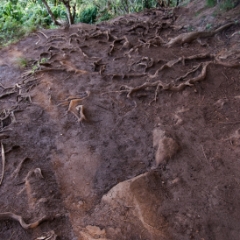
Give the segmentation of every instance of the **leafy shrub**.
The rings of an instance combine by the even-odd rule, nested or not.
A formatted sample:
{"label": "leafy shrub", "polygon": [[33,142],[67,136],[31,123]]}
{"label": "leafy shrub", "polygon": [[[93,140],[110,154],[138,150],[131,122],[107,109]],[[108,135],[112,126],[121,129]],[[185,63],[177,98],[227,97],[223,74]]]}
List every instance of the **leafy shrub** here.
{"label": "leafy shrub", "polygon": [[112,18],[113,17],[110,13],[106,12],[104,13],[98,18],[100,22],[101,21],[106,21]]}
{"label": "leafy shrub", "polygon": [[82,9],[81,13],[80,11],[80,16],[78,18],[79,21],[85,23],[94,23],[96,21],[97,11],[97,7],[95,6],[89,6],[87,7]]}
{"label": "leafy shrub", "polygon": [[224,0],[220,5],[220,9],[223,10],[225,10],[226,11],[231,9],[234,8],[235,4],[235,1],[231,0]]}
{"label": "leafy shrub", "polygon": [[[2,0],[0,7],[0,45],[4,45],[8,43],[11,43],[39,27],[47,28],[51,26],[52,20],[47,11],[45,7],[41,4],[37,4],[31,1],[24,1],[12,0],[10,1]],[[50,6],[55,17],[61,19],[66,18],[65,7],[61,4],[56,6],[50,5]]]}
{"label": "leafy shrub", "polygon": [[157,1],[153,0],[147,0],[143,1],[143,6],[141,7],[149,9],[150,8],[156,7],[157,3]]}
{"label": "leafy shrub", "polygon": [[217,1],[215,0],[206,0],[206,5],[209,7],[214,7],[217,3]]}

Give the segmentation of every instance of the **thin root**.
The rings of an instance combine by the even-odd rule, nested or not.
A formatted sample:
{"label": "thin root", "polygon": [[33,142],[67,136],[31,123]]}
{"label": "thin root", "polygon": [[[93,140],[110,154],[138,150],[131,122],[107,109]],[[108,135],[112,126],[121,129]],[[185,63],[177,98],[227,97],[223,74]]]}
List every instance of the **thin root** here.
{"label": "thin root", "polygon": [[0,184],[1,186],[4,177],[5,167],[5,152],[4,147],[2,141],[1,143],[1,149],[2,163],[2,171],[0,180]]}
{"label": "thin root", "polygon": [[76,109],[79,113],[80,115],[80,119],[78,116],[78,121],[81,122],[84,120],[87,121],[87,120],[84,114],[84,106],[82,105],[78,105],[76,108]]}
{"label": "thin root", "polygon": [[[80,98],[72,96],[68,97],[61,105],[66,105],[70,99],[69,107],[68,108],[68,112],[70,112],[77,118],[79,122],[82,122],[83,120],[87,120],[84,113],[84,109],[83,105],[78,105],[82,102],[81,101],[89,97],[90,95],[90,91],[86,91],[87,95],[86,97]],[[80,118],[79,116],[80,114]]]}
{"label": "thin root", "polygon": [[44,221],[48,220],[50,218],[45,216],[36,221],[32,223],[27,224],[23,219],[22,216],[14,214],[15,213],[10,212],[6,212],[4,213],[0,213],[0,220],[6,220],[11,219],[19,222],[22,227],[23,228],[27,230],[27,229],[31,229],[35,228],[39,225]]}

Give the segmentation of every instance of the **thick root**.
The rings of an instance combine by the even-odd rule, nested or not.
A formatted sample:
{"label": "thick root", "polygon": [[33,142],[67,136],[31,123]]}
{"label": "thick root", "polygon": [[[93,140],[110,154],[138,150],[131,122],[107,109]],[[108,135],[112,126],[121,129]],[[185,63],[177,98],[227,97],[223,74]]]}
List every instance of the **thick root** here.
{"label": "thick root", "polygon": [[127,97],[130,98],[131,98],[132,94],[135,92],[149,88],[155,87],[156,88],[155,93],[155,102],[157,99],[158,91],[160,90],[179,91],[183,90],[185,87],[190,86],[190,87],[194,85],[197,82],[204,80],[206,76],[207,70],[207,68],[211,62],[201,63],[202,68],[201,73],[196,77],[192,78],[188,80],[183,83],[176,85],[175,83],[176,79],[174,82],[168,83],[164,83],[160,80],[153,82],[146,82],[143,84],[137,87],[133,87],[124,85],[120,87],[120,91],[118,92],[127,92]]}
{"label": "thick root", "polygon": [[[162,66],[158,69],[156,70],[155,74],[151,75],[148,76],[152,79],[153,79],[157,77],[158,76],[159,72],[167,68],[172,68],[172,67],[180,62],[182,62],[183,65],[185,65],[186,61],[202,59],[208,58],[210,59],[214,59],[215,57],[215,55],[213,54],[207,53],[205,54],[198,54],[187,57],[179,57],[178,59],[174,59],[169,61]],[[157,61],[159,62],[162,60]]]}
{"label": "thick root", "polygon": [[167,47],[171,47],[177,44],[180,44],[189,43],[197,39],[198,38],[202,38],[211,37],[223,30],[233,25],[234,23],[235,22],[230,22],[220,27],[213,31],[207,31],[197,32],[183,33],[179,35],[178,36],[171,39],[170,40],[166,45]]}
{"label": "thick root", "polygon": [[[124,85],[121,86],[119,91],[114,92],[127,93],[127,98],[131,98],[133,93],[138,91],[147,89],[148,88],[156,88],[155,93],[155,97],[154,99],[156,102],[158,93],[161,90],[175,91],[176,92],[184,90],[187,86],[191,87],[195,85],[195,83],[199,82],[205,79],[207,74],[207,69],[210,64],[214,64],[233,68],[240,67],[240,63],[232,63],[234,64],[218,61],[207,61],[209,62],[204,62],[200,64],[196,67],[188,72],[183,76],[180,77],[169,83],[164,83],[160,80],[159,80],[152,82],[148,81],[139,86],[135,87]],[[184,79],[189,75],[192,73],[196,72],[196,71],[201,68],[201,72],[195,77],[189,79],[182,83],[178,84],[176,84],[176,82]],[[177,59],[169,62],[163,66],[172,66],[181,60]],[[209,55],[197,55],[195,56],[202,57],[207,56]],[[193,57],[189,57],[188,59],[192,58]],[[151,76],[150,79],[152,78]]]}

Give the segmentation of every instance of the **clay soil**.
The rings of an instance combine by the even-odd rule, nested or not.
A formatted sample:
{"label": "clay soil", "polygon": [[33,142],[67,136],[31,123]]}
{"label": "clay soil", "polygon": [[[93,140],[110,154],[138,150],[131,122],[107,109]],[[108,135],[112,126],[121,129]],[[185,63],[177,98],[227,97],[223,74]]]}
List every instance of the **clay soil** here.
{"label": "clay soil", "polygon": [[[208,240],[238,240],[240,235],[240,160],[240,119],[239,30],[238,7],[213,19],[207,16],[211,24],[210,35],[203,30],[206,24],[199,15],[195,17],[192,6],[184,8],[147,10],[138,14],[132,14],[96,25],[79,24],[68,29],[44,30],[34,33],[15,44],[1,50],[0,69],[0,104],[1,174],[2,182],[0,186],[0,240],[18,239],[31,240],[36,239],[83,240],[87,239],[168,240],[187,240],[191,239]],[[197,31],[202,33],[185,40],[181,36]],[[226,25],[223,29],[215,30]]]}

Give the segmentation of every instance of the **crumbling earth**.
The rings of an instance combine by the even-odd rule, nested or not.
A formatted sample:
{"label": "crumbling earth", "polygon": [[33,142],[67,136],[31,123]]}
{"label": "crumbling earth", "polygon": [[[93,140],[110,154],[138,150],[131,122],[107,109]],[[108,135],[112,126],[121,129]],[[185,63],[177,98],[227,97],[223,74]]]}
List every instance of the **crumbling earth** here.
{"label": "crumbling earth", "polygon": [[[239,103],[240,99],[239,62],[239,36],[240,28],[238,16],[232,13],[230,19],[220,17],[211,31],[203,30],[188,32],[180,20],[186,9],[160,9],[148,10],[139,14],[132,14],[96,25],[79,24],[68,29],[38,31],[14,45],[1,50],[0,71],[1,102],[0,127],[1,153],[0,218],[0,239],[84,239],[124,239],[175,240],[202,239],[235,240],[239,239],[240,206],[239,201],[240,168],[239,155],[240,136]],[[27,66],[20,67],[20,59],[27,59]]]}

